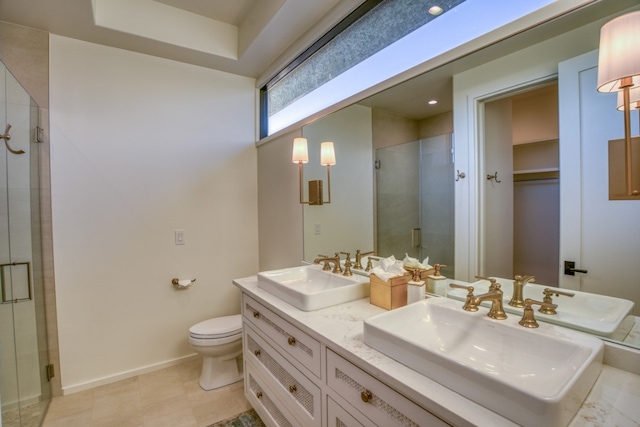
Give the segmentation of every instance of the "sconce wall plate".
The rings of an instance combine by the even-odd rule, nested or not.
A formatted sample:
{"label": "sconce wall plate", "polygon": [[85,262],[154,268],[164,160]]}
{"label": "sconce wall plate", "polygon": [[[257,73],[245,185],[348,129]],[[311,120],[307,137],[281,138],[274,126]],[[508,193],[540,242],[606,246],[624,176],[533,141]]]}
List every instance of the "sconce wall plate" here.
{"label": "sconce wall plate", "polygon": [[640,137],[631,137],[631,169],[634,173],[631,177],[631,194],[628,194],[626,183],[626,142],[624,138],[620,139],[610,140],[608,145],[609,171],[609,200],[640,200]]}

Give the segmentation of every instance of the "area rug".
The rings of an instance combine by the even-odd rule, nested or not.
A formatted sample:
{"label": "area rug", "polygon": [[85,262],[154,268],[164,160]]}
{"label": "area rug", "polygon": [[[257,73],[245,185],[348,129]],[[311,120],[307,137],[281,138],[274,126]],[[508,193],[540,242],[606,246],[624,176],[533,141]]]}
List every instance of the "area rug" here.
{"label": "area rug", "polygon": [[265,427],[265,425],[253,409],[251,409],[233,417],[213,424],[208,427]]}

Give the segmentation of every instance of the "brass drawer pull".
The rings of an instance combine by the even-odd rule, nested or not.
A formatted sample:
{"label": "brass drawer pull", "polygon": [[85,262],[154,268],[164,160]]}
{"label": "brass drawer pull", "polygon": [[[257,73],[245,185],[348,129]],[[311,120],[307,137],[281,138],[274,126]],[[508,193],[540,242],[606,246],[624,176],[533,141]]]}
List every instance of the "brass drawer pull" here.
{"label": "brass drawer pull", "polygon": [[260,313],[258,311],[254,311],[253,314],[254,318],[258,318],[260,317]]}
{"label": "brass drawer pull", "polygon": [[288,344],[292,346],[294,346],[296,343],[297,342],[295,338],[293,337],[289,337],[288,340]]}
{"label": "brass drawer pull", "polygon": [[257,357],[260,356],[261,352],[260,349],[258,349],[254,350],[255,357],[256,355]]}
{"label": "brass drawer pull", "polygon": [[256,397],[259,399],[262,398],[263,395],[261,391],[259,391],[256,393]]}
{"label": "brass drawer pull", "polygon": [[289,388],[290,393],[295,393],[297,390],[297,388],[295,384],[294,385],[290,385]]}
{"label": "brass drawer pull", "polygon": [[372,397],[372,393],[368,390],[365,389],[361,394],[361,398],[363,402],[367,403],[371,401],[373,396]]}

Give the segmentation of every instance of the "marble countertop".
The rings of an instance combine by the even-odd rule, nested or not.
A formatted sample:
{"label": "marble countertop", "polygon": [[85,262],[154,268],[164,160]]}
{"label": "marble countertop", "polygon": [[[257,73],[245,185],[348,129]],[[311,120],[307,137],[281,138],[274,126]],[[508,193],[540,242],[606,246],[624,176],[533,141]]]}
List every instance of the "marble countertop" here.
{"label": "marble countertop", "polygon": [[[257,276],[233,280],[234,284],[260,302],[265,303],[280,316],[293,323],[302,330],[327,345],[346,359],[359,365],[370,374],[388,384],[407,397],[455,425],[465,426],[517,426],[513,422],[473,402],[366,345],[363,340],[363,320],[386,311],[369,303],[367,298],[309,312],[301,311],[257,287]],[[580,410],[568,426],[575,427],[640,426],[640,376],[605,364],[599,377]]]}

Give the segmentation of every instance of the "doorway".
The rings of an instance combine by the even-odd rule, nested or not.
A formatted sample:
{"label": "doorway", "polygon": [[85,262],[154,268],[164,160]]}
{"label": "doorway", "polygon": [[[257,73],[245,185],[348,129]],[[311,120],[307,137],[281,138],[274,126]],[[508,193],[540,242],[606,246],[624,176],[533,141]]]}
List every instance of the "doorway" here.
{"label": "doorway", "polygon": [[484,172],[481,176],[481,245],[480,249],[482,274],[496,277],[511,278],[515,275],[534,275],[538,283],[554,286],[559,284],[560,189],[558,105],[558,89],[557,80],[485,101],[483,105],[484,153]]}

